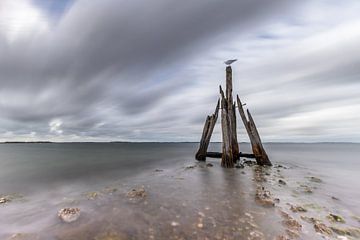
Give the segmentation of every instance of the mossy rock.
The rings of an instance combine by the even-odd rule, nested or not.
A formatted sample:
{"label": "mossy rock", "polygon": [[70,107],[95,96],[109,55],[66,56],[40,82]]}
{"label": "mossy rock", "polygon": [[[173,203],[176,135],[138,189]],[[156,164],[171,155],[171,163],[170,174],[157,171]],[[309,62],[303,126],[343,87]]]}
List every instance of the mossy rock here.
{"label": "mossy rock", "polygon": [[330,213],[327,217],[331,222],[345,223],[345,221],[341,216],[333,214]]}

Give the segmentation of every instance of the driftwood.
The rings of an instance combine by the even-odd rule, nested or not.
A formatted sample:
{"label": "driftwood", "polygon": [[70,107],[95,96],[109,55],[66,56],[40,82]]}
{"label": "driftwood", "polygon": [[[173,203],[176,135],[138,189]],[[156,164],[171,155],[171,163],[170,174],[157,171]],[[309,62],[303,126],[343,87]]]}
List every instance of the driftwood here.
{"label": "driftwood", "polygon": [[222,137],[222,157],[221,166],[224,167],[229,168],[233,168],[235,160],[233,155],[232,144],[232,130],[230,122],[230,115],[228,109],[228,102],[224,95],[224,93],[220,85],[221,103],[221,115]]}
{"label": "driftwood", "polygon": [[254,137],[255,145],[253,148],[253,152],[256,158],[257,164],[260,165],[266,165],[270,166],[272,165],[264,148],[263,147],[261,140],[254,121],[251,115],[249,110],[247,110],[247,112],[249,119],[249,127]]}
{"label": "driftwood", "polygon": [[[207,152],[206,155],[207,157],[214,158],[222,158],[222,153],[220,152]],[[240,153],[242,152],[238,153],[238,156],[241,157],[251,158],[255,158],[255,155],[254,154],[246,153]]]}
{"label": "driftwood", "polygon": [[211,137],[213,130],[217,120],[218,116],[220,101],[219,99],[214,113],[210,116],[207,116],[204,126],[199,148],[195,156],[196,159],[200,161],[205,161],[206,159],[206,154]]}
{"label": "driftwood", "polygon": [[253,152],[258,165],[267,165],[271,166],[272,165],[264,148],[263,147],[260,137],[253,119],[248,109],[247,112],[249,120],[247,118],[245,113],[240,99],[238,95],[237,97],[237,101],[239,113],[243,122],[249,137]]}

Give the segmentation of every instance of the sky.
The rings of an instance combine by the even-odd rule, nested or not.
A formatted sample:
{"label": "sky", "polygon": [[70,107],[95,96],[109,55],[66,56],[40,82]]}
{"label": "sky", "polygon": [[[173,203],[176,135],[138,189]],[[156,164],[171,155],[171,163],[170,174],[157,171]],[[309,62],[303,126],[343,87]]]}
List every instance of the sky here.
{"label": "sky", "polygon": [[[219,94],[218,86],[225,83],[225,60],[236,58],[233,68],[234,95],[238,94],[253,116],[263,141],[268,142],[360,142],[360,0],[289,1],[285,0],[209,0],[205,1],[147,0],[0,0],[0,141],[189,141],[199,141],[206,116],[214,111]],[[240,141],[249,141],[241,122],[238,116],[238,137]],[[220,117],[211,141],[221,141]]]}

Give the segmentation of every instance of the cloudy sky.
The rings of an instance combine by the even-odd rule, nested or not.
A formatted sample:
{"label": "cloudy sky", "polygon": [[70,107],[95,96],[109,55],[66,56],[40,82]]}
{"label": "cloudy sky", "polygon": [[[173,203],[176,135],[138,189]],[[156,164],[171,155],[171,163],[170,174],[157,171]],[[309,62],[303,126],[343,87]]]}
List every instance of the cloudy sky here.
{"label": "cloudy sky", "polygon": [[[234,91],[240,95],[251,111],[264,141],[299,142],[330,141],[345,141],[360,142],[360,0],[287,1],[249,0],[213,0],[201,1],[153,0],[0,0],[0,141],[24,140],[81,141],[199,141],[206,115],[213,112],[218,96],[218,84],[224,84],[225,70],[224,60],[237,58],[239,62],[233,63]],[[221,141],[219,121],[212,140]],[[249,141],[242,127],[239,132],[240,141]]]}

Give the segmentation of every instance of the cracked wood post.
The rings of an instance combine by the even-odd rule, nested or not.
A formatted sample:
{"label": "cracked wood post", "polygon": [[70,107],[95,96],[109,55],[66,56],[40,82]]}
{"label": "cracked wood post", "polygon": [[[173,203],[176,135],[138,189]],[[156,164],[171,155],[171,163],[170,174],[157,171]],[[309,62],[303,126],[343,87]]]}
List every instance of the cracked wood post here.
{"label": "cracked wood post", "polygon": [[271,166],[272,165],[267,155],[265,150],[262,145],[260,137],[255,124],[251,115],[249,111],[247,111],[249,117],[249,121],[248,121],[240,100],[239,96],[237,96],[237,101],[239,113],[243,122],[249,137],[253,152],[256,160],[259,165],[267,165]]}
{"label": "cracked wood post", "polygon": [[249,119],[248,125],[254,137],[255,143],[255,147],[253,147],[253,151],[257,162],[259,165],[265,165],[270,166],[272,165],[264,148],[263,147],[260,136],[258,132],[254,121],[251,115],[249,110],[247,108],[247,112]]}
{"label": "cracked wood post", "polygon": [[239,147],[237,139],[236,119],[235,106],[235,102],[233,102],[232,89],[233,91],[232,80],[232,70],[231,66],[227,66],[226,69],[226,93],[227,109],[227,113],[229,117],[230,125],[230,132],[229,132],[231,139],[231,143],[232,149],[233,159],[235,163],[239,158]]}
{"label": "cracked wood post", "polygon": [[228,110],[228,105],[227,107],[228,102],[224,95],[224,93],[220,85],[221,103],[221,115],[222,137],[222,157],[221,166],[227,168],[233,168],[234,166],[234,159],[232,145],[232,141],[230,120],[230,116]]}
{"label": "cracked wood post", "polygon": [[210,115],[212,116],[207,116],[204,126],[199,148],[195,156],[196,159],[200,161],[205,161],[206,159],[206,154],[213,130],[217,120],[218,116],[220,101],[221,100],[218,100],[216,108],[214,114]]}

